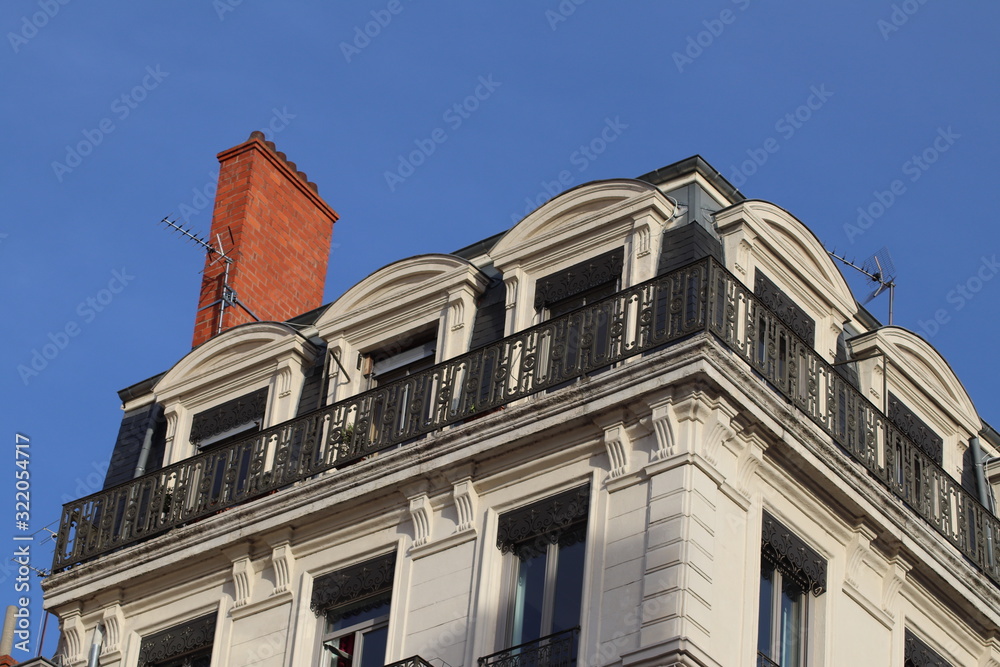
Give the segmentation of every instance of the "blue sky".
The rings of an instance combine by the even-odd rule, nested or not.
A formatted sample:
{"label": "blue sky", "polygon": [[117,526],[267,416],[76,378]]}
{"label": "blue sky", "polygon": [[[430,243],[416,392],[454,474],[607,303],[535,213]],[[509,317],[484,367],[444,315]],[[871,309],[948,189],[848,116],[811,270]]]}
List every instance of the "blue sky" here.
{"label": "blue sky", "polygon": [[[15,433],[31,437],[31,533],[58,519],[60,503],[99,489],[121,418],[117,390],[167,369],[189,350],[203,255],[156,224],[168,214],[202,234],[209,230],[217,154],[262,128],[317,186],[339,215],[325,293],[328,302],[375,268],[418,252],[448,252],[507,228],[550,192],[597,179],[635,176],[699,153],[750,197],[772,201],[797,215],[828,246],[860,260],[888,245],[898,269],[895,323],[922,332],[950,362],[986,420],[1000,426],[996,394],[1000,233],[992,206],[1000,144],[997,126],[1000,4],[933,0],[777,3],[752,0],[670,3],[575,0],[483,4],[402,0],[342,3],[205,0],[176,3],[88,3],[70,0],[10,0],[0,12],[6,158],[0,167],[5,213],[0,220],[0,260],[5,268],[2,388],[8,477],[0,517],[13,555]],[[0,565],[0,604],[15,604],[16,570]],[[440,139],[413,173],[399,162],[434,136]],[[31,578],[33,643],[41,620],[39,580]],[[33,543],[33,566],[48,568],[52,544],[43,544]],[[609,127],[602,151],[583,151]],[[885,322],[884,296],[868,307]],[[569,184],[553,186],[564,169],[573,175]],[[31,363],[47,344],[50,358]],[[847,275],[860,294],[865,283]],[[57,633],[50,627],[47,656]]]}

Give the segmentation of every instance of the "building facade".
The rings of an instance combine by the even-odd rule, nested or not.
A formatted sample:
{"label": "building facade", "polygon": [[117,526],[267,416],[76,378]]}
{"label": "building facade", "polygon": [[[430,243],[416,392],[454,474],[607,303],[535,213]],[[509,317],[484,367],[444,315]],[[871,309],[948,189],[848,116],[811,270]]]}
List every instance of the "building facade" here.
{"label": "building facade", "polygon": [[226,230],[229,272],[209,256],[192,351],[166,372],[121,391],[124,415],[105,490],[64,506],[52,575],[45,581],[45,606],[61,620],[60,663],[83,666],[96,634],[104,666],[416,667],[751,666],[942,665],[1000,667],[1000,525],[991,506],[999,482],[998,441],[945,361],[927,342],[903,328],[881,325],[858,304],[822,245],[801,221],[774,204],[745,199],[698,156],[640,177],[585,184],[553,198],[505,233],[454,252],[406,258],[375,271],[330,304],[319,306],[335,214],[296,168],[257,134],[223,154],[212,237]]}

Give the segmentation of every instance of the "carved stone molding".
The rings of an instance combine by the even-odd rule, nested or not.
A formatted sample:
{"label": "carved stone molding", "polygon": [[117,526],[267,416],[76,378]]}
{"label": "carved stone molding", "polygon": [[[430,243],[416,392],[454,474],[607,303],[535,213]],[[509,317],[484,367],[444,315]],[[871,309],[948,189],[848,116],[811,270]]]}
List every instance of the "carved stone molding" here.
{"label": "carved stone molding", "polygon": [[519,278],[515,275],[508,276],[504,276],[505,294],[505,308],[508,310],[515,308],[517,302],[519,283]]}
{"label": "carved stone molding", "polygon": [[348,611],[356,611],[366,606],[374,607],[384,602],[391,593],[397,554],[393,552],[336,571],[319,577],[314,581],[310,607],[315,614],[336,614]]}
{"label": "carved stone molding", "polygon": [[738,431],[738,438],[745,444],[737,459],[736,482],[735,486],[737,490],[744,498],[749,500],[753,491],[753,487],[757,472],[763,461],[763,456],[769,444],[759,431],[758,426],[752,426]]}
{"label": "carved stone molding", "polygon": [[85,661],[84,648],[83,650],[86,630],[82,622],[80,611],[78,608],[65,615],[62,620],[62,632],[64,640],[65,650],[64,658],[70,664],[74,664]]}
{"label": "carved stone molding", "polygon": [[178,414],[176,410],[168,410],[164,415],[166,423],[165,442],[168,443],[172,442],[175,437],[178,423]]}
{"label": "carved stone molding", "polygon": [[470,478],[467,477],[456,482],[453,487],[453,497],[457,514],[457,522],[456,533],[475,530],[478,501],[478,495]]}
{"label": "carved stone molding", "polygon": [[544,499],[522,508],[507,512],[500,516],[498,528],[497,547],[504,553],[515,553],[523,560],[544,552],[548,544],[570,545],[585,539],[586,521],[589,511],[590,487],[586,485]]}
{"label": "carved stone molding", "polygon": [[862,523],[853,528],[853,535],[847,549],[847,562],[845,576],[847,583],[857,588],[859,584],[858,579],[861,567],[871,551],[871,542],[878,535]]}
{"label": "carved stone molding", "polygon": [[216,623],[216,613],[211,613],[143,638],[140,645],[138,667],[147,667],[174,658],[200,651],[210,652],[214,639]]}
{"label": "carved stone molding", "polygon": [[424,545],[429,541],[431,533],[431,521],[433,513],[427,493],[423,493],[410,499],[409,504],[409,510],[414,527],[414,539],[413,546],[418,547]]}
{"label": "carved stone molding", "polygon": [[234,606],[238,608],[249,603],[251,599],[255,577],[253,565],[248,556],[234,561],[232,567],[232,572],[235,588],[235,595]]}
{"label": "carved stone molding", "polygon": [[944,659],[908,629],[905,631],[904,648],[904,659],[906,667],[952,667],[952,664]]}
{"label": "carved stone molding", "polygon": [[[278,398],[285,398],[291,394],[292,369],[286,365],[278,369],[276,382],[278,390]],[[262,411],[261,417],[262,419],[264,413]],[[266,401],[266,392],[265,394],[265,403]]]}
{"label": "carved stone molding", "polygon": [[652,410],[651,419],[656,439],[656,448],[651,454],[650,461],[657,461],[667,458],[675,453],[677,448],[676,431],[676,417],[673,407],[673,396],[669,394],[658,403],[651,406]]}
{"label": "carved stone molding", "polygon": [[121,641],[123,636],[123,631],[125,620],[120,604],[116,603],[104,609],[102,616],[102,622],[104,629],[104,636],[101,654],[106,656],[120,652],[122,649]]}
{"label": "carved stone molding", "polygon": [[633,245],[636,258],[640,258],[650,254],[651,250],[651,234],[649,225],[643,224],[635,227],[633,234]]}
{"label": "carved stone molding", "polygon": [[794,581],[804,589],[819,597],[826,590],[827,570],[827,562],[822,556],[766,511],[763,514],[762,541],[762,557],[784,575]]}
{"label": "carved stone molding", "polygon": [[449,315],[450,327],[452,331],[459,330],[465,326],[465,305],[463,300],[459,298],[450,302],[449,307]]}
{"label": "carved stone molding", "polygon": [[737,413],[736,409],[720,398],[711,398],[705,391],[705,386],[696,384],[663,394],[660,398],[650,404],[652,411],[651,418],[656,436],[656,448],[650,456],[651,464],[679,454],[698,454],[713,465],[717,463],[720,446],[734,437],[735,431],[731,423]]}
{"label": "carved stone molding", "polygon": [[275,584],[271,596],[278,595],[287,591],[291,590],[292,579],[294,572],[295,559],[291,546],[287,541],[276,545],[272,549],[271,560],[275,578]]}
{"label": "carved stone molding", "polygon": [[609,479],[614,479],[627,474],[629,466],[629,456],[632,449],[632,442],[626,430],[624,423],[619,422],[604,429],[604,442],[610,461]]}
{"label": "carved stone molding", "polygon": [[889,567],[883,579],[881,607],[889,616],[895,618],[899,600],[899,592],[906,580],[908,573],[914,565],[897,555],[889,560]]}
{"label": "carved stone molding", "polygon": [[711,413],[706,425],[704,437],[700,438],[701,444],[701,452],[708,462],[714,465],[718,465],[718,453],[721,447],[732,439],[736,435],[732,422],[739,412],[727,402],[721,398],[710,402]]}

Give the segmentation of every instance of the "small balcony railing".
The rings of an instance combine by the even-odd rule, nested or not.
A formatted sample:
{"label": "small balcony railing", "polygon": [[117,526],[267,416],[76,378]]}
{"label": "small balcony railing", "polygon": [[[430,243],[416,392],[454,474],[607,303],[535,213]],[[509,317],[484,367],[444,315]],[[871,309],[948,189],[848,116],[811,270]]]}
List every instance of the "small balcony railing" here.
{"label": "small balcony railing", "polygon": [[427,661],[417,654],[408,658],[387,665],[384,667],[435,667]]}
{"label": "small balcony railing", "polygon": [[479,416],[491,410],[699,333],[710,333],[747,364],[993,580],[1000,584],[1000,522],[892,423],[849,382],[755,297],[751,290],[709,257],[407,377],[346,399],[255,434],[64,505],[54,555],[53,572],[190,523],[329,470],[350,475],[349,465],[435,430]]}
{"label": "small balcony railing", "polygon": [[757,654],[757,667],[782,667],[778,663],[773,661],[769,657],[759,651]]}
{"label": "small balcony railing", "polygon": [[571,667],[576,664],[578,627],[552,634],[534,641],[521,644],[478,659],[478,667]]}

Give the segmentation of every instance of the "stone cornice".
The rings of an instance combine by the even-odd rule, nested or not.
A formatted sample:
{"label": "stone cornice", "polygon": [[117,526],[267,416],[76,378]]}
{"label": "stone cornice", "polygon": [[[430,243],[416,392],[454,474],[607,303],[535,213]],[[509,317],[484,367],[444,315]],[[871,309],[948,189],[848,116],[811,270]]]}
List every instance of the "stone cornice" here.
{"label": "stone cornice", "polygon": [[[185,563],[207,575],[217,566],[205,554],[248,537],[278,530],[293,514],[297,529],[311,522],[329,520],[329,508],[398,495],[393,489],[424,475],[498,455],[520,457],[518,443],[531,446],[538,457],[548,429],[586,428],[593,432],[593,440],[558,454],[586,459],[596,451],[604,451],[603,432],[593,423],[594,415],[662,391],[663,387],[699,382],[720,394],[742,413],[752,412],[757,426],[777,442],[766,450],[765,464],[791,465],[797,480],[813,487],[818,499],[850,524],[859,516],[870,516],[876,549],[886,540],[898,542],[917,566],[912,574],[942,589],[961,602],[962,615],[982,628],[1000,626],[1000,592],[927,524],[847,456],[826,436],[751,372],[749,368],[708,335],[697,335],[649,356],[636,359],[565,389],[510,404],[505,410],[433,434],[416,443],[350,467],[349,474],[330,473],[142,543],[49,577],[44,584],[48,609],[88,597],[138,577],[151,577],[156,570]],[[399,500],[396,512],[387,512],[371,521],[386,526],[402,523],[409,516],[405,502]],[[487,493],[490,482],[485,479],[479,493]]]}

